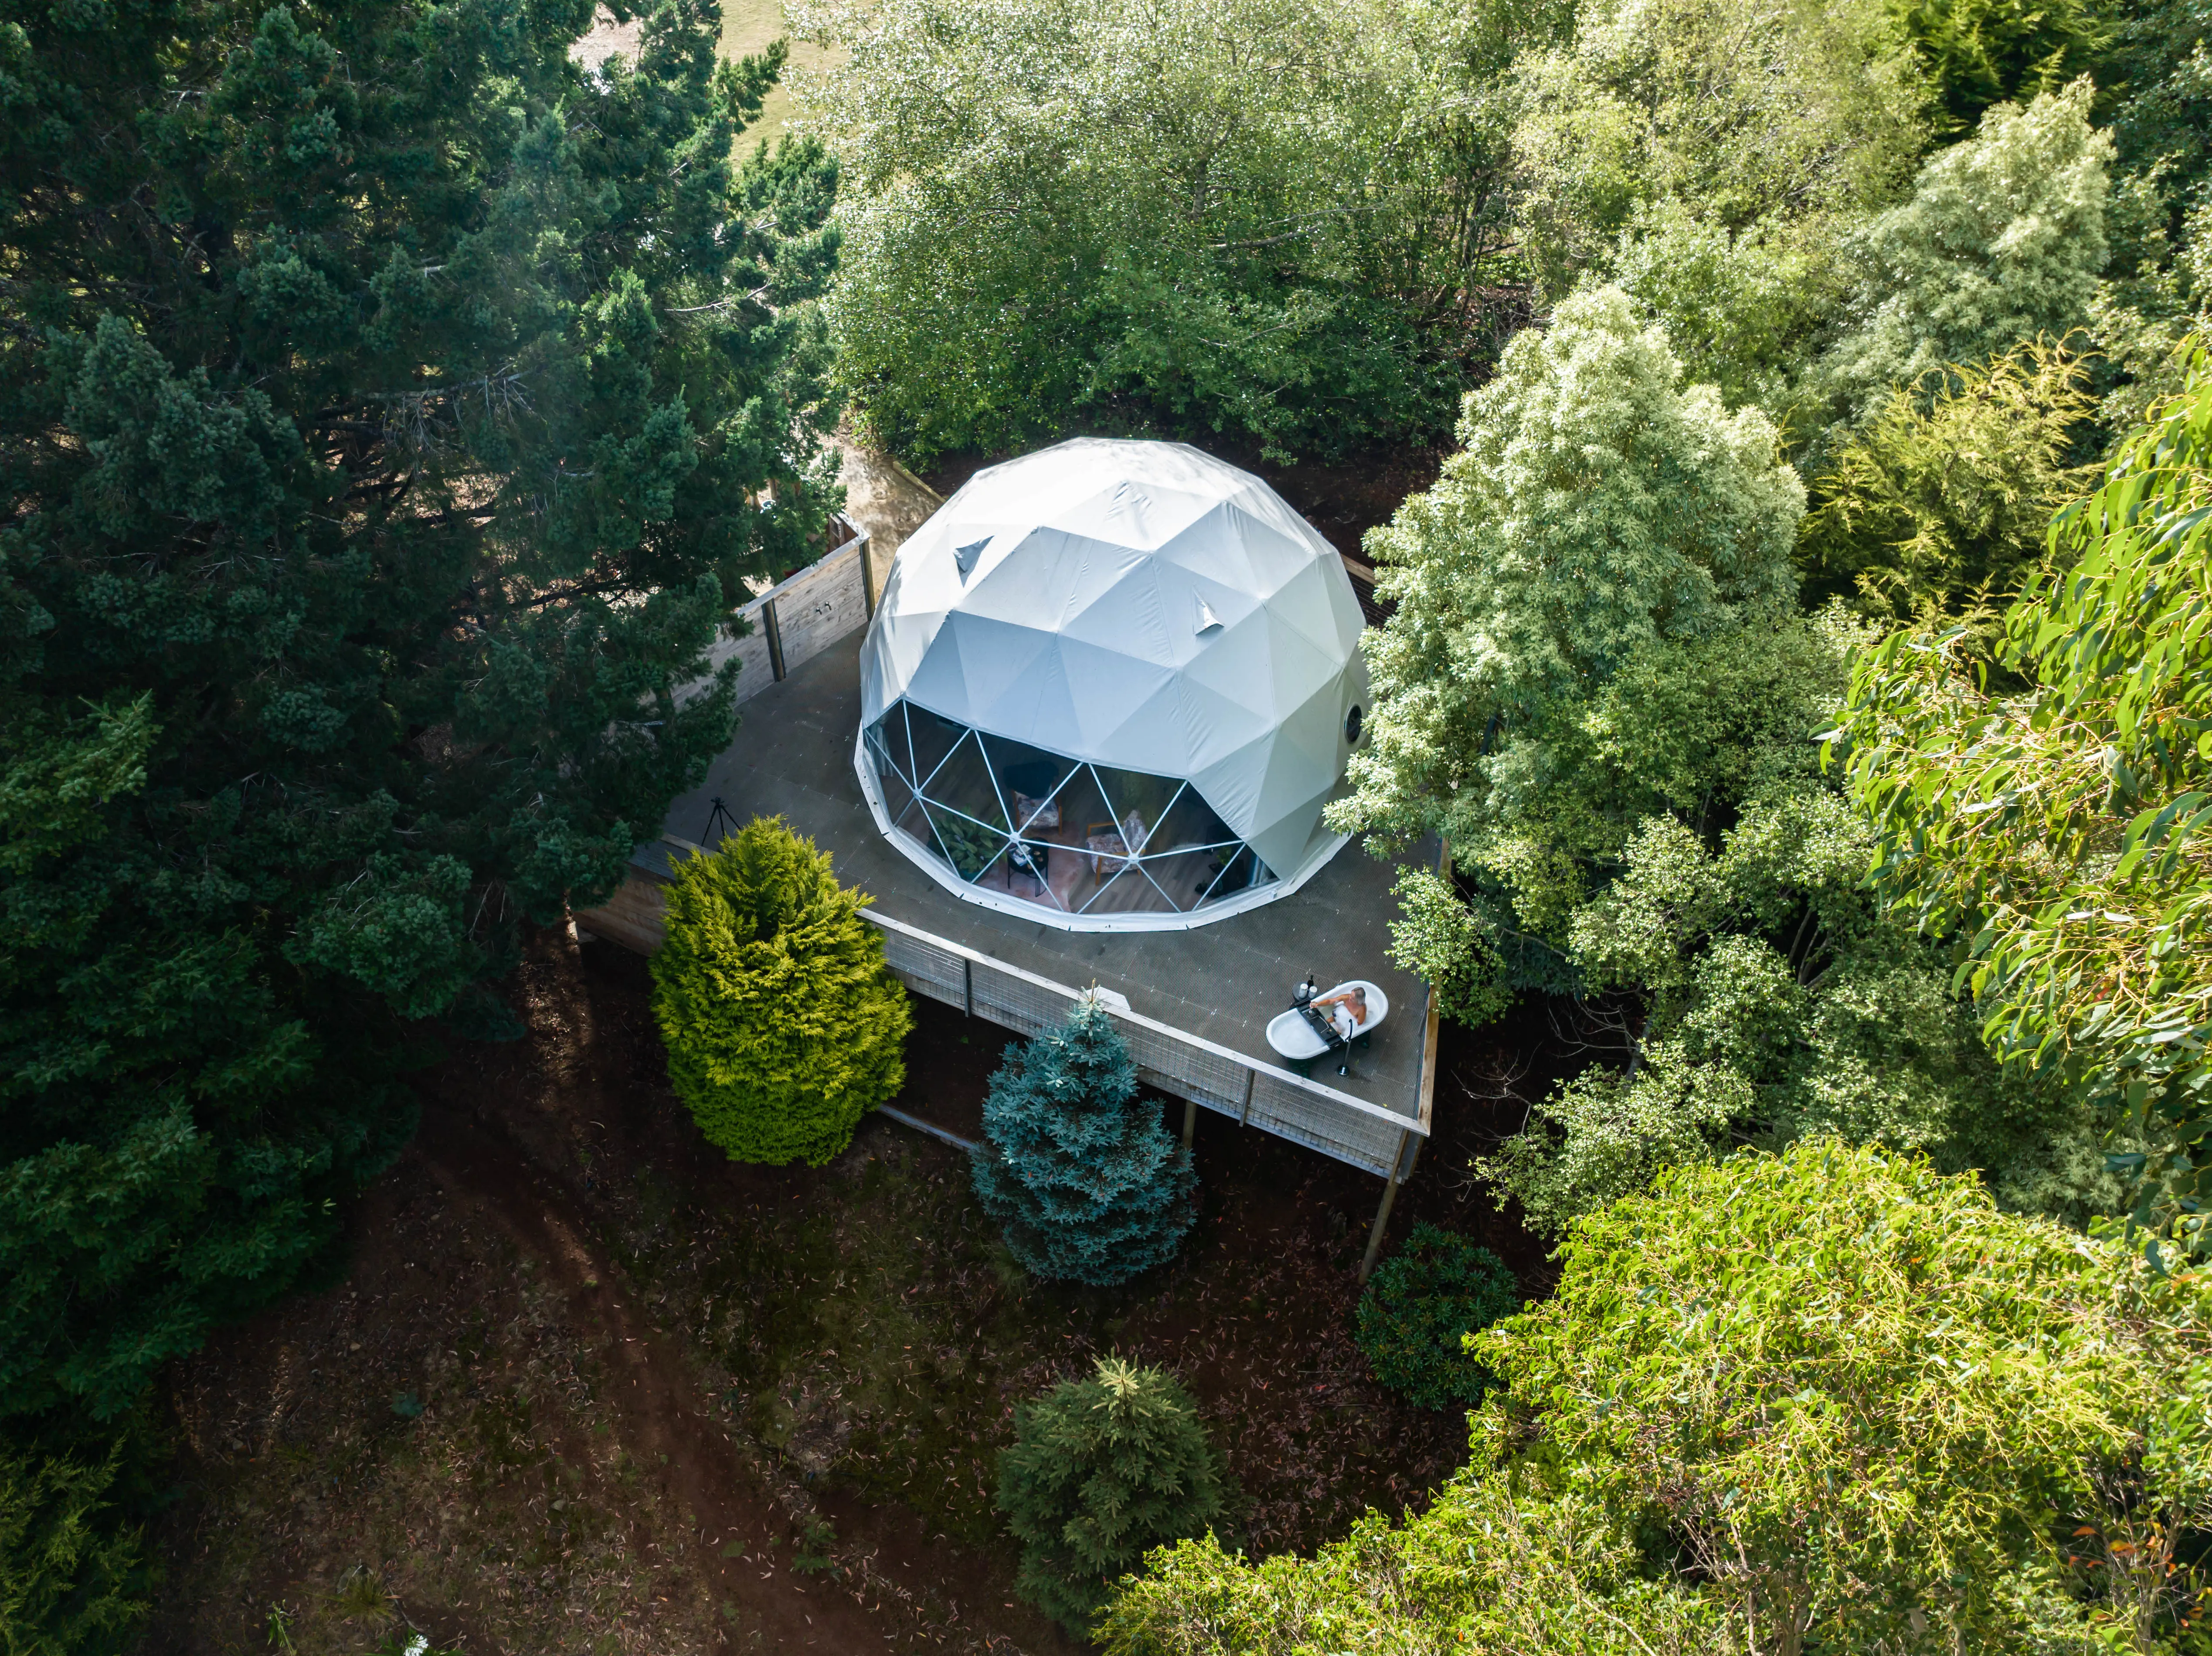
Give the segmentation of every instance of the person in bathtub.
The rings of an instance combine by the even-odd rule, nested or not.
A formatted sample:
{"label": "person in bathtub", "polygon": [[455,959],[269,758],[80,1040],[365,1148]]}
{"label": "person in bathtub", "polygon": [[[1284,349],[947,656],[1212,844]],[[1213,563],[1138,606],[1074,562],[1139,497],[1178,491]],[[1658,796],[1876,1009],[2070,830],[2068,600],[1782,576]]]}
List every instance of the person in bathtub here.
{"label": "person in bathtub", "polygon": [[1327,1018],[1341,1040],[1347,1041],[1368,1022],[1368,1004],[1364,988],[1355,987],[1344,992],[1320,998],[1312,1003],[1313,1007]]}

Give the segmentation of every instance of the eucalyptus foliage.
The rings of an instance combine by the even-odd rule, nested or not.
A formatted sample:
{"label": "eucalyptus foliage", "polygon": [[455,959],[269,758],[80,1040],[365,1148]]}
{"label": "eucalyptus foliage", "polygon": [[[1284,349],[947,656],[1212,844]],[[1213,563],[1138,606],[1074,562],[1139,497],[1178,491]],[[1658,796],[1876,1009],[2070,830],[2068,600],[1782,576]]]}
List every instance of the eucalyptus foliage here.
{"label": "eucalyptus foliage", "polygon": [[708,852],[681,861],[665,897],[665,941],[653,958],[653,1010],[665,1041],[671,1083],[708,1140],[735,1160],[782,1165],[798,1160],[819,1167],[843,1151],[864,1114],[896,1095],[904,1082],[903,1043],[913,1021],[906,991],[884,964],[882,934],[859,915],[870,899],[836,881],[830,858],[775,818],[759,818]]}
{"label": "eucalyptus foliage", "polygon": [[2182,1544],[2212,1499],[2212,1283],[2157,1272],[2124,1249],[1996,1210],[1982,1186],[1875,1150],[1811,1140],[1778,1157],[1751,1154],[1668,1172],[1653,1189],[1583,1219],[1562,1248],[1558,1293],[1475,1338],[1474,1354],[1504,1382],[1478,1421],[1473,1463],[1425,1512],[1395,1525],[1376,1515],[1316,1558],[1233,1559],[1210,1539],[1162,1550],[1103,1618],[1103,1643],[1121,1656],[1315,1650],[1471,1648],[1541,1654],[1869,1651],[2038,1650],[2051,1656],[2169,1650],[2203,1583]]}
{"label": "eucalyptus foliage", "polygon": [[1321,452],[1443,428],[1462,384],[1455,355],[1486,341],[1485,285],[1508,273],[1507,106],[1496,82],[1517,46],[1557,32],[1565,7],[1383,5],[1364,0],[1102,0],[1079,7],[1018,0],[813,0],[792,10],[799,27],[850,52],[817,107],[848,161],[847,273],[831,306],[845,378],[872,434],[907,455],[1020,446],[1081,425],[1261,443],[1276,453]]}
{"label": "eucalyptus foliage", "polygon": [[2198,349],[2183,394],[2160,408],[2109,458],[2100,488],[2059,515],[2051,530],[2051,572],[2032,577],[2006,616],[2001,662],[2028,686],[2018,695],[1991,690],[1959,670],[1960,635],[1896,634],[1860,664],[1838,741],[1851,789],[1879,827],[1876,877],[1890,901],[1926,932],[1956,939],[1960,977],[1985,1014],[1984,1034],[1998,1055],[2097,1102],[2142,1148],[2118,1147],[2125,1162],[2156,1175],[2143,1181],[2144,1203],[2179,1203],[2179,1229],[2201,1240],[2197,1208],[2212,1192],[2206,1149],[2212,969],[2205,929],[2212,915],[2206,832],[2212,821],[2212,649],[2206,645],[2208,585],[2212,585],[2212,361]]}

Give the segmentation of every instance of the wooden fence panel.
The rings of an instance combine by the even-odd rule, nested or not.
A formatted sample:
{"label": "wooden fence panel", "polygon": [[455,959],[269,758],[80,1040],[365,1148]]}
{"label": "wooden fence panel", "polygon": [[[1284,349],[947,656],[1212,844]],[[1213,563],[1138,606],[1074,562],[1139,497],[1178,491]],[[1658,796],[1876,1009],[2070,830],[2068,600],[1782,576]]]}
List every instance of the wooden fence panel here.
{"label": "wooden fence panel", "polygon": [[776,591],[774,600],[782,646],[783,670],[787,676],[809,659],[866,624],[868,611],[859,543],[854,542],[795,576]]}

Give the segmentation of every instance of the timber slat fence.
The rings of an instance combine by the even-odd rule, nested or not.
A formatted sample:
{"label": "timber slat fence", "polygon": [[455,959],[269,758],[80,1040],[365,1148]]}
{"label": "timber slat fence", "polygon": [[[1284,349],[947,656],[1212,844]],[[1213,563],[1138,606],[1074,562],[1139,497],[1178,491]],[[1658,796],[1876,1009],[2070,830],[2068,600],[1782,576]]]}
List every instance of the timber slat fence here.
{"label": "timber slat fence", "polygon": [[737,700],[742,703],[781,681],[812,657],[866,624],[872,610],[874,576],[871,535],[838,513],[830,520],[828,537],[836,543],[822,558],[750,600],[738,611],[744,626],[741,635],[719,637],[708,651],[708,676],[678,692],[680,700],[710,684],[713,671],[733,658],[742,664],[737,683]]}

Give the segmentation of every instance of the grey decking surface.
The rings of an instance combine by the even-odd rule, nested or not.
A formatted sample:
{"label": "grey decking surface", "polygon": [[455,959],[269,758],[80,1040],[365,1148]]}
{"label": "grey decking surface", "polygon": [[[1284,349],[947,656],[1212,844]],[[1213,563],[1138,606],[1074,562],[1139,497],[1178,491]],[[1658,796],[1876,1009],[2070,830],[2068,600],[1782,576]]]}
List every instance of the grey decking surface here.
{"label": "grey decking surface", "polygon": [[712,798],[719,794],[738,824],[757,815],[780,815],[832,856],[839,879],[873,894],[878,912],[1068,986],[1097,985],[1126,995],[1133,1010],[1253,1057],[1275,1062],[1263,1038],[1266,1022],[1287,1006],[1294,986],[1310,968],[1323,986],[1357,976],[1379,983],[1391,999],[1391,1014],[1345,1077],[1317,1062],[1313,1078],[1409,1116],[1417,1113],[1426,990],[1418,979],[1392,966],[1385,953],[1393,870],[1351,844],[1294,895],[1187,932],[1071,933],[963,901],[939,886],[879,835],[852,766],[860,713],[858,659],[861,634],[855,633],[744,704],[736,741],[714,764],[705,786],[673,805],[663,831],[677,839],[704,842]]}

